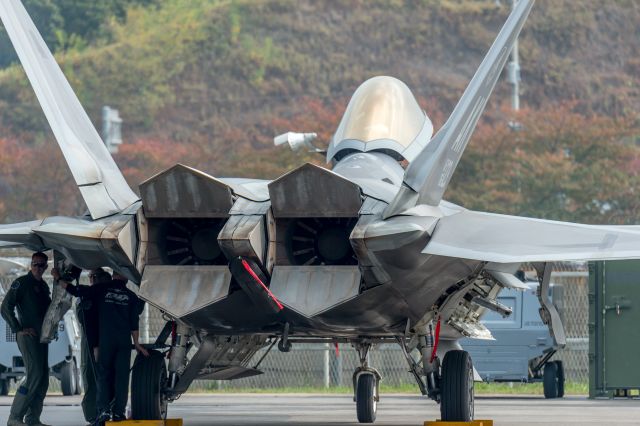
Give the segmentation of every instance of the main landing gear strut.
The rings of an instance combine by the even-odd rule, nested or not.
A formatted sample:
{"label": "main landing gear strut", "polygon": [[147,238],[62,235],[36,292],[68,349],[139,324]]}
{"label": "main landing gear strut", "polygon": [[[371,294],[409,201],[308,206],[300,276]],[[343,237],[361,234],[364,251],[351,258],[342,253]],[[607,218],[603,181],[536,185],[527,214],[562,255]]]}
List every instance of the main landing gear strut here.
{"label": "main landing gear strut", "polygon": [[[467,422],[473,420],[474,414],[474,375],[472,361],[468,352],[461,350],[459,345],[453,341],[445,341],[439,342],[439,334],[440,325],[438,320],[435,329],[430,325],[424,334],[417,336],[417,348],[422,356],[418,362],[412,356],[404,338],[399,338],[398,341],[408,362],[410,370],[417,382],[422,393],[440,404],[441,417],[442,421],[456,422]],[[437,354],[445,352],[442,364]],[[441,351],[437,351],[439,343]]]}

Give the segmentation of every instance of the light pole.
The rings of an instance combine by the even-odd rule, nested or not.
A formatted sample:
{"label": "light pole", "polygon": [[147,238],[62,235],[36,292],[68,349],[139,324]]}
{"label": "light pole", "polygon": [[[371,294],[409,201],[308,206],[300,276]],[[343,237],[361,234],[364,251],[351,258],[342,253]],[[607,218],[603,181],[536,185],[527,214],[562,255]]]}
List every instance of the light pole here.
{"label": "light pole", "polygon": [[118,146],[122,144],[122,140],[121,129],[123,120],[119,117],[119,111],[108,106],[103,106],[102,111],[102,138],[109,152],[113,154],[118,152]]}

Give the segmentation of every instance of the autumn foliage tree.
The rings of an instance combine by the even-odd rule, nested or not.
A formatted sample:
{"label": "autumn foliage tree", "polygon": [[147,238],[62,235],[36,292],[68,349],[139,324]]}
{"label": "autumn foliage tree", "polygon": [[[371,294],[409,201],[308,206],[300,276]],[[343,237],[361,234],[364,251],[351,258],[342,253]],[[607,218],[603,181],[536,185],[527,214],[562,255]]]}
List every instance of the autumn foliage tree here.
{"label": "autumn foliage tree", "polygon": [[[592,223],[636,223],[640,206],[637,195],[639,185],[640,151],[636,145],[638,125],[631,117],[616,118],[578,113],[576,104],[561,104],[538,110],[522,110],[516,117],[505,111],[490,111],[479,125],[455,173],[445,198],[471,209],[544,218]],[[229,127],[222,133],[223,141],[208,140],[205,135],[187,142],[178,142],[165,137],[150,135],[128,140],[114,157],[134,191],[142,181],[178,162],[217,176],[235,176],[273,179],[306,162],[326,166],[324,156],[306,153],[293,153],[285,147],[273,147],[273,136],[288,130],[318,132],[318,146],[325,147],[338,124],[348,100],[325,102],[305,98],[295,113],[287,116],[266,114],[251,126]],[[22,144],[19,137],[0,138],[0,222],[12,222],[59,214],[83,214],[85,208],[58,147],[52,139],[33,144]],[[439,127],[445,115],[421,100]],[[515,131],[507,125],[510,120],[519,122],[520,130]]]}
{"label": "autumn foliage tree", "polygon": [[131,188],[137,191],[138,185],[152,176],[178,163],[193,167],[206,160],[203,156],[201,147],[196,144],[177,143],[173,141],[156,137],[143,137],[120,146],[119,151],[115,156],[115,160],[119,166]]}
{"label": "autumn foliage tree", "polygon": [[451,199],[473,209],[535,217],[591,223],[635,223],[638,219],[638,206],[637,193],[640,183],[634,163],[640,152],[635,142],[638,134],[638,124],[630,117],[615,118],[599,115],[586,116],[575,111],[575,102],[551,106],[543,110],[523,110],[513,118],[519,123],[520,130],[513,131],[506,120],[491,124],[481,122],[457,169],[447,195]]}
{"label": "autumn foliage tree", "polygon": [[84,213],[84,207],[74,182],[58,147],[52,140],[32,145],[26,145],[17,138],[0,138],[0,219],[4,222],[20,221],[41,218],[54,214],[71,215]]}

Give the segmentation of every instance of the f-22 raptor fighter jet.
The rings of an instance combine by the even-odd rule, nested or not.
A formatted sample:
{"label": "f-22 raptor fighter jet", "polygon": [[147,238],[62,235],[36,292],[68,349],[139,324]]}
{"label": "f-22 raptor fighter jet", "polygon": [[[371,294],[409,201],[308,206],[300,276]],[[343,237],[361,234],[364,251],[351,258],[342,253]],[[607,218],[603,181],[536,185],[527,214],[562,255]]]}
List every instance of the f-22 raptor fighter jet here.
{"label": "f-22 raptor fighter jet", "polygon": [[[132,406],[134,418],[162,418],[169,403],[186,391],[194,379],[234,379],[259,374],[260,360],[249,363],[259,349],[276,345],[285,352],[298,342],[348,342],[358,350],[360,365],[353,374],[354,396],[359,422],[374,422],[379,394],[380,373],[368,363],[368,353],[373,344],[392,341],[400,345],[421,393],[440,403],[442,420],[465,421],[474,418],[474,371],[471,358],[456,342],[460,337],[491,338],[479,319],[487,309],[508,315],[510,310],[495,300],[502,288],[520,287],[513,274],[522,262],[531,262],[537,270],[540,284],[541,315],[560,347],[566,342],[559,315],[547,297],[552,261],[640,258],[640,232],[635,227],[591,226],[471,211],[441,199],[534,1],[521,0],[513,10],[446,123],[432,136],[433,126],[404,82],[383,75],[364,82],[354,93],[326,152],[331,171],[308,163],[272,181],[218,177],[178,164],[140,184],[140,198],[130,189],[60,69],[19,0],[1,0],[0,15],[90,213],[81,217],[54,217],[0,227],[0,238],[5,246],[20,245],[34,250],[53,249],[80,268],[112,267],[138,285],[139,297],[163,311],[167,322],[154,347],[169,349],[168,362],[160,355],[138,360],[132,375]],[[290,133],[277,140],[296,146],[307,143],[311,135]]]}

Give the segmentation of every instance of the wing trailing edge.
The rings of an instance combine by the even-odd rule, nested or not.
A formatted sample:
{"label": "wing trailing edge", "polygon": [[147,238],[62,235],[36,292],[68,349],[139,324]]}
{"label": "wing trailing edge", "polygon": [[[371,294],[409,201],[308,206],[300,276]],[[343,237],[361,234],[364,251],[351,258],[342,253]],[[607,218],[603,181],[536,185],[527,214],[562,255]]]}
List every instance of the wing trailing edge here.
{"label": "wing trailing edge", "polygon": [[417,204],[424,204],[435,206],[439,204],[481,114],[484,110],[487,101],[493,90],[510,53],[511,49],[521,30],[533,5],[534,0],[520,0],[508,18],[447,121],[434,137],[409,165],[405,172],[403,186],[384,214],[385,218],[395,215]]}
{"label": "wing trailing edge", "polygon": [[17,53],[76,182],[93,219],[98,219],[120,212],[138,200],[136,194],[131,190],[76,96],[71,87],[20,1],[16,0],[1,0],[0,5],[0,17]]}

